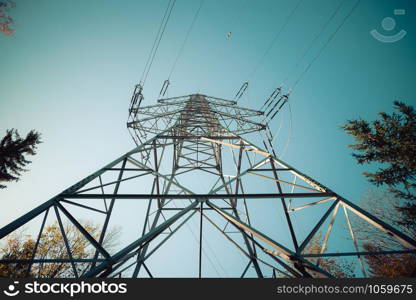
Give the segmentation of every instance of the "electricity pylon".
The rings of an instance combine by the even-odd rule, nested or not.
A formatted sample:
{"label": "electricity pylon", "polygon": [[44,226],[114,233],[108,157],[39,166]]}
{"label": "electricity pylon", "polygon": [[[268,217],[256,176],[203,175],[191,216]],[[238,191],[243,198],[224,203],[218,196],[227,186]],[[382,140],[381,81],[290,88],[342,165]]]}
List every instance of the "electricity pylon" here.
{"label": "electricity pylon", "polygon": [[[229,250],[234,249],[242,265],[232,265],[231,269],[240,270],[231,277],[245,276],[262,277],[278,276],[291,277],[337,277],[325,263],[325,259],[344,257],[347,263],[357,260],[356,268],[366,276],[365,255],[389,255],[415,252],[416,241],[336,193],[243,137],[253,135],[267,129],[264,123],[264,112],[238,106],[237,102],[198,94],[158,100],[158,105],[141,106],[141,90],[135,90],[132,101],[128,126],[137,144],[135,148],[16,220],[0,230],[0,238],[4,243],[15,230],[31,224],[38,226],[33,252],[25,258],[1,258],[0,263],[24,266],[28,272],[35,266],[41,268],[51,263],[68,264],[72,277],[157,277],[155,270],[169,270],[169,262],[173,262],[185,252],[187,265],[180,266],[174,276],[199,277],[214,276],[209,264],[217,266],[231,260]],[[386,239],[397,240],[397,249],[380,250],[376,252],[363,251],[362,244],[353,229],[352,216],[364,220],[370,227],[385,233]],[[36,250],[44,237],[43,230],[55,220],[59,226],[66,255],[62,257],[40,257]],[[74,246],[68,240],[63,221],[73,225],[89,244],[89,257],[75,257]],[[126,235],[115,250],[106,248],[104,241],[112,223],[119,225]],[[211,259],[206,247],[220,239],[231,248],[217,248],[215,261]],[[99,236],[93,236],[80,219],[92,219],[100,224]],[[196,240],[195,259],[184,249],[192,244],[191,238],[185,238],[186,224]],[[194,274],[183,274],[179,271],[193,268]],[[340,239],[340,234],[346,232],[350,239]],[[81,274],[79,264],[88,265]],[[318,251],[311,249],[311,242],[318,246]],[[177,235],[181,236],[177,242],[172,242]],[[162,273],[165,278],[170,273]],[[123,206],[124,210],[116,211]]]}

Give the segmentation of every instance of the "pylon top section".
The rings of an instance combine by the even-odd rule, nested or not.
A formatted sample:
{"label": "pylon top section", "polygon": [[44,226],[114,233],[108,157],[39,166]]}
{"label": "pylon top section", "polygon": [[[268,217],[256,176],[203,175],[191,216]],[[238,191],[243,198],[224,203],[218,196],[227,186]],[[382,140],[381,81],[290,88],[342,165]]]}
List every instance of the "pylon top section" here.
{"label": "pylon top section", "polygon": [[[129,109],[130,116],[127,124],[128,128],[133,130],[136,138],[141,142],[150,138],[155,135],[165,132],[170,138],[185,139],[197,139],[203,137],[215,139],[227,139],[249,133],[265,129],[265,125],[262,124],[260,119],[264,113],[263,112],[238,106],[236,101],[229,100],[208,96],[201,94],[192,94],[185,96],[158,99],[158,104],[147,106],[134,105]],[[167,134],[166,129],[171,129]]]}

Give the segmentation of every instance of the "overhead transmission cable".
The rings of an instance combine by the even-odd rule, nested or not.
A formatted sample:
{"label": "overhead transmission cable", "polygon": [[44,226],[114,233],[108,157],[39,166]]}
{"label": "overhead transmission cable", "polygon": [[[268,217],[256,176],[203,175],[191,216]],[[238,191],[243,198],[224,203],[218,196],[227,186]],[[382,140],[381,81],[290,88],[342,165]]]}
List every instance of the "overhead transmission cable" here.
{"label": "overhead transmission cable", "polygon": [[281,130],[283,125],[284,118],[284,114],[282,114],[281,117],[281,119],[275,134],[273,135],[272,136],[272,141],[271,139],[272,143],[278,135],[279,136]]}
{"label": "overhead transmission cable", "polygon": [[282,33],[283,32],[295,13],[303,1],[304,0],[299,0],[288,16],[286,18],[283,24],[280,29],[275,35],[268,46],[265,51],[256,64],[253,69],[249,74],[246,81],[243,84],[240,89],[237,93],[235,97],[236,101],[240,99],[249,85],[249,81],[254,77],[258,69],[263,62],[263,61],[267,56]]}
{"label": "overhead transmission cable", "polygon": [[[348,19],[353,13],[359,4],[361,0],[357,0],[350,10],[346,15],[334,32],[331,34],[325,43],[321,48],[317,54],[311,61],[308,65],[300,75],[292,87],[292,90],[297,86],[300,81],[308,71],[316,60],[320,57],[325,49],[328,45],[334,38]],[[324,26],[320,32],[315,38],[311,44],[309,48],[311,48],[313,44],[325,30],[331,21],[339,11],[344,1],[342,1],[337,7]],[[289,144],[292,137],[292,115],[291,108],[289,102],[289,109],[290,119],[289,132],[287,140],[281,155],[279,156],[281,157],[285,154]],[[306,54],[301,58],[302,61]],[[276,134],[273,139],[273,141],[276,137]],[[309,51],[308,49],[306,53]]]}
{"label": "overhead transmission cable", "polygon": [[281,89],[286,82],[289,78],[290,72],[291,74],[295,68],[301,63],[312,48],[315,43],[323,33],[331,22],[335,16],[339,11],[343,4],[346,0],[341,0],[333,12],[325,23],[309,44],[305,49],[305,50],[302,55],[297,61],[295,65],[292,69],[287,75],[282,84],[282,85],[275,89],[273,93],[267,100],[263,105],[261,109],[265,107],[266,107],[266,110],[276,98],[278,93],[280,93]]}
{"label": "overhead transmission cable", "polygon": [[303,1],[304,0],[299,0],[296,5],[292,10],[290,14],[287,16],[283,24],[278,32],[277,32],[272,40],[261,57],[256,64],[251,72],[248,77],[250,80],[255,75],[258,69],[271,50],[278,39],[286,27],[297,10]]}
{"label": "overhead transmission cable", "polygon": [[161,41],[165,31],[166,27],[170,17],[174,6],[176,2],[176,0],[169,0],[168,5],[163,16],[159,29],[150,52],[144,69],[140,80],[140,86],[144,86],[150,70],[155,58],[157,52]]}
{"label": "overhead transmission cable", "polygon": [[230,23],[231,25],[229,26],[230,30],[229,33],[228,31],[226,37],[229,41],[232,37],[233,33],[233,29],[241,19],[241,15],[242,9],[246,4],[247,0],[240,0],[239,2],[239,6],[234,10],[238,13],[236,14],[235,14],[232,22]]}
{"label": "overhead transmission cable", "polygon": [[170,71],[168,77],[163,83],[162,87],[159,94],[159,98],[160,98],[165,95],[167,91],[170,84],[170,79],[182,54],[188,39],[193,28],[197,20],[202,7],[205,0],[200,0],[200,4],[197,10],[196,11],[194,16],[188,29],[184,39],[178,52]]}
{"label": "overhead transmission cable", "polygon": [[[218,277],[222,277],[215,265],[211,259],[208,255],[204,248],[202,248],[202,251],[205,256],[208,260],[209,263],[214,270]],[[217,255],[216,257],[215,253],[209,245],[207,240],[204,238],[203,237],[203,242],[207,244],[210,250],[211,250],[214,255],[214,257],[217,261],[217,263],[222,269],[225,273],[226,275],[226,272],[220,261],[219,261]],[[186,224],[192,235],[196,243],[199,244],[200,242],[191,226],[190,226],[188,222],[186,222]],[[174,200],[173,202],[172,202],[176,209],[178,207],[175,202]]]}
{"label": "overhead transmission cable", "polygon": [[[225,40],[228,41],[232,40],[233,36],[233,28],[235,28],[242,19],[243,9],[245,7],[247,0],[241,0],[238,7],[234,9],[235,14],[234,15],[231,22],[226,26],[228,27],[230,31],[227,31]],[[217,60],[222,56],[226,56],[224,53],[229,42],[228,42],[221,44],[217,49],[216,55],[214,56]]]}
{"label": "overhead transmission cable", "polygon": [[171,77],[178,62],[178,61],[182,54],[185,46],[192,30],[197,20],[202,7],[205,1],[206,0],[201,0],[198,8],[195,14],[189,27],[185,37],[178,52],[176,57],[169,74],[168,79],[168,81]]}
{"label": "overhead transmission cable", "polygon": [[315,44],[325,31],[334,18],[338,13],[343,5],[346,1],[347,0],[341,0],[337,6],[336,5],[335,9],[327,20],[321,28],[320,30],[311,41],[304,50],[301,56],[297,61],[294,66],[287,75],[283,82],[284,83],[288,80],[290,75],[299,65],[305,58],[312,48],[314,44]]}
{"label": "overhead transmission cable", "polygon": [[[334,10],[322,27],[305,49],[301,57],[297,61],[295,65],[291,71],[293,72],[304,59],[308,53],[309,53],[313,46],[325,31],[334,18],[338,13],[346,0],[341,0],[335,8]],[[291,110],[290,103],[288,103],[289,107],[289,112],[290,116],[289,120],[290,122],[289,127],[289,131],[287,139],[284,147],[282,152],[279,157],[281,157],[285,154],[292,137],[293,132],[292,125],[292,114]],[[267,101],[263,104],[262,108],[266,106],[266,110],[274,100],[277,95],[274,98],[272,94]],[[276,132],[274,135],[270,133],[271,137],[271,145],[279,134],[281,127],[280,125]],[[284,80],[283,85],[289,79],[290,71]],[[273,114],[270,120],[280,111],[281,107]],[[280,92],[281,87],[278,87],[273,93],[277,91]],[[269,113],[274,110],[272,108]],[[283,105],[286,103],[284,101]]]}
{"label": "overhead transmission cable", "polygon": [[343,26],[349,18],[353,13],[361,1],[362,0],[357,0],[350,10],[344,18],[336,29],[329,37],[325,43],[317,54],[311,61],[293,84],[292,89],[294,89],[299,83],[303,78],[305,74],[306,74],[317,59],[321,56],[323,52],[326,48]]}
{"label": "overhead transmission cable", "polygon": [[[177,0],[169,0],[168,4],[163,15],[158,31],[149,54],[142,74],[139,83],[135,85],[132,97],[130,102],[129,113],[127,120],[128,123],[130,120],[134,120],[138,112],[138,110],[144,98],[142,91],[150,70],[153,63],[161,41],[163,36],[174,6]],[[140,138],[134,130],[135,136],[131,133],[130,128],[128,128],[129,133],[133,139],[137,146],[139,146]],[[148,136],[145,134],[145,138]],[[135,141],[137,137],[138,141]]]}
{"label": "overhead transmission cable", "polygon": [[[280,158],[282,158],[285,154],[291,141],[293,132],[293,127],[292,112],[290,102],[288,103],[289,113],[289,131],[287,139],[284,147],[282,152],[279,157]],[[273,141],[276,138],[273,138],[272,143]]]}
{"label": "overhead transmission cable", "polygon": [[[316,35],[314,38],[305,49],[302,56],[298,59],[292,71],[300,64],[309,52],[314,44],[319,38],[328,26],[340,9],[342,5],[346,0],[341,0],[339,4],[321,29]],[[264,102],[261,108],[261,109],[265,108],[266,111],[270,106],[273,102],[274,103],[280,93],[283,86],[288,79],[291,72],[289,72],[283,82],[279,87],[275,89],[268,99]],[[278,109],[275,113],[274,116],[280,110]],[[280,99],[278,99],[278,102],[280,102]],[[270,113],[273,109],[271,109]]]}
{"label": "overhead transmission cable", "polygon": [[232,39],[233,35],[233,28],[235,28],[237,24],[241,21],[242,17],[241,17],[243,9],[247,1],[248,0],[240,0],[239,2],[239,6],[233,10],[235,12],[234,16],[232,20],[229,24],[232,24],[226,27],[228,27],[230,31],[227,31],[225,39],[225,43],[218,42],[217,45],[216,50],[214,55],[213,53],[214,60],[219,61],[224,55],[226,48],[230,43],[229,41]]}

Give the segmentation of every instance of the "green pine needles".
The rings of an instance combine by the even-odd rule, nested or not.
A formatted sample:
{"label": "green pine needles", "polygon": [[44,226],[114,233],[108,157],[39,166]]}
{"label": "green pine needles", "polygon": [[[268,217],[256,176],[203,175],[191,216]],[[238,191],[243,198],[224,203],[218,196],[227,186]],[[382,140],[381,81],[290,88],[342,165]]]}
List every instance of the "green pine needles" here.
{"label": "green pine needles", "polygon": [[361,119],[357,120],[351,120],[341,127],[350,135],[353,136],[357,144],[349,145],[349,147],[357,151],[353,155],[360,164],[379,163],[381,167],[375,173],[367,172],[363,172],[369,181],[377,186],[384,185],[388,186],[389,190],[398,198],[403,199],[404,203],[401,207],[397,207],[402,213],[408,217],[404,225],[413,225],[416,218],[416,113],[414,108],[401,102],[395,101],[393,106],[397,112],[390,114],[383,112],[379,113],[380,119],[370,123]]}
{"label": "green pine needles", "polygon": [[4,182],[18,181],[22,171],[27,171],[24,167],[31,162],[27,158],[28,155],[35,155],[37,146],[41,142],[39,133],[33,130],[30,131],[25,138],[21,137],[16,129],[6,130],[6,135],[0,140],[0,188],[4,188],[7,186],[1,183]]}

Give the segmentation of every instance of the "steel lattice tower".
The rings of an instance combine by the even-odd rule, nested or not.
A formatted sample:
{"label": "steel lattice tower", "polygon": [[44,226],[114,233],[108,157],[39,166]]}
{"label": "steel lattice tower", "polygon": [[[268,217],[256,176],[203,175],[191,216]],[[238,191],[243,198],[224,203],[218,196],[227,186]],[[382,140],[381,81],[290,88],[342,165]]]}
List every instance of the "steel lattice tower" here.
{"label": "steel lattice tower", "polygon": [[[238,276],[247,276],[328,277],[336,276],[321,266],[321,260],[330,257],[345,257],[356,259],[365,277],[365,267],[362,260],[363,255],[397,254],[415,252],[416,241],[392,227],[248,140],[245,136],[256,135],[267,128],[262,121],[264,112],[238,106],[237,102],[198,94],[158,100],[158,105],[140,106],[142,98],[141,91],[136,88],[132,100],[128,126],[137,144],[135,148],[16,220],[0,230],[0,239],[5,240],[8,235],[32,221],[39,227],[33,252],[28,259],[1,259],[0,264],[23,264],[30,271],[33,266],[54,263],[70,264],[75,277],[105,277],[124,276],[129,277],[156,276],[149,260],[174,238],[191,219],[198,222],[192,225],[198,241],[197,265],[194,274],[184,276],[204,277],[203,233],[210,228],[238,253],[245,261]],[[350,220],[352,214],[402,244],[401,248],[371,253],[363,251],[355,236]],[[120,202],[128,207],[128,212],[120,218],[137,225],[137,235],[131,236],[112,254],[103,243]],[[43,229],[55,219],[59,225],[67,255],[59,258],[38,258],[37,247],[43,237]],[[68,241],[63,225],[64,219],[74,225],[88,242],[93,254],[87,258],[73,257],[73,246]],[[100,221],[100,236],[92,236],[79,219],[86,217]],[[334,238],[343,227],[350,235],[351,250],[343,251],[339,239]],[[323,234],[319,252],[309,253],[307,247],[318,233]],[[176,250],[167,254],[171,260],[180,253],[185,244],[176,244]],[[80,275],[76,265],[89,263],[88,269]],[[135,210],[134,203],[146,204],[140,212]],[[343,225],[334,233],[339,217]],[[293,221],[297,213],[297,220],[302,219],[302,224]],[[273,218],[272,227],[266,223]]]}

